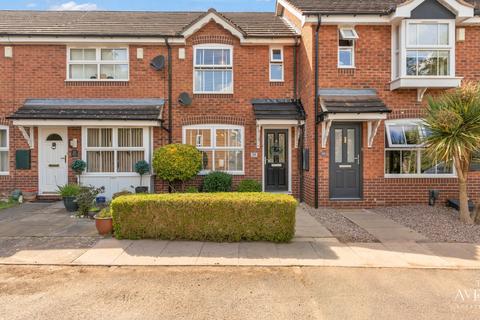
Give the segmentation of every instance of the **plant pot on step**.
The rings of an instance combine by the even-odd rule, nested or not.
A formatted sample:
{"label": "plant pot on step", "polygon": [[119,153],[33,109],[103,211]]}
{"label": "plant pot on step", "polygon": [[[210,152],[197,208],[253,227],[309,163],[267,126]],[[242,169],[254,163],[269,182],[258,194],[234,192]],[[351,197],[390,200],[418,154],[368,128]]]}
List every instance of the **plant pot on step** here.
{"label": "plant pot on step", "polygon": [[91,219],[94,219],[97,214],[101,211],[101,208],[91,208],[88,213],[88,217]]}
{"label": "plant pot on step", "polygon": [[78,211],[79,207],[76,201],[76,197],[63,197],[64,206],[68,212],[74,212]]}
{"label": "plant pot on step", "polygon": [[149,189],[148,187],[144,186],[139,186],[135,188],[135,192],[138,194],[148,193]]}
{"label": "plant pot on step", "polygon": [[95,222],[96,228],[99,234],[102,235],[107,235],[112,234],[113,230],[113,221],[111,217],[107,218],[101,218],[97,216],[95,216]]}

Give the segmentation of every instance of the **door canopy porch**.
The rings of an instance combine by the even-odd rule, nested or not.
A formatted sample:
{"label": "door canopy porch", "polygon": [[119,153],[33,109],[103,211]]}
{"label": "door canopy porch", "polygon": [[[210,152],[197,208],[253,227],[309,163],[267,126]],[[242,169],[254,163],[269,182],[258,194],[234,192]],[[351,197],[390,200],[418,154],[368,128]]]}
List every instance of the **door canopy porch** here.
{"label": "door canopy porch", "polygon": [[[261,134],[262,126],[272,125],[283,126],[289,126],[296,127],[304,124],[306,116],[303,106],[300,100],[286,99],[256,99],[252,101],[253,108],[257,126],[256,139],[257,148],[260,148],[261,142]],[[295,140],[295,148],[298,144],[299,130],[295,130],[296,139]]]}
{"label": "door canopy porch", "polygon": [[140,126],[144,127],[161,125],[164,122],[162,116],[164,104],[164,99],[30,99],[25,101],[24,105],[7,118],[13,120],[13,124],[19,127],[30,148],[33,149],[34,143],[33,133],[34,133],[33,127],[46,126],[128,126]]}
{"label": "door canopy porch", "polygon": [[368,126],[368,147],[371,148],[375,137],[382,120],[385,120],[391,111],[378,96],[374,89],[319,89],[319,96],[321,109],[317,117],[317,121],[322,123],[322,148],[326,148],[332,122],[367,122]]}

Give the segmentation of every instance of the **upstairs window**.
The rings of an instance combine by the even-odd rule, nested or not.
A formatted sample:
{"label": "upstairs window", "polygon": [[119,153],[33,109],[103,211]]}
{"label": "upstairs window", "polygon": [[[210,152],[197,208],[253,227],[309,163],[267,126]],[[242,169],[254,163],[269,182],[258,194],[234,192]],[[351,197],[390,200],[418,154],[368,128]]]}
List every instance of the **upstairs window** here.
{"label": "upstairs window", "polygon": [[270,51],[270,81],[273,82],[283,82],[284,80],[284,60],[283,49],[281,48],[271,48]]}
{"label": "upstairs window", "polygon": [[354,50],[355,40],[358,39],[358,35],[353,28],[340,28],[339,31],[338,57],[338,68],[354,68]]}
{"label": "upstairs window", "polygon": [[203,93],[224,94],[233,93],[233,53],[232,55],[233,48],[229,46],[208,45],[210,46],[199,46],[195,47],[194,66],[194,93],[202,94]]}
{"label": "upstairs window", "polygon": [[429,23],[419,22],[406,22],[406,75],[411,76],[448,76],[452,75],[451,64],[453,60],[453,49],[451,31],[455,27],[446,22]]}
{"label": "upstairs window", "polygon": [[9,127],[7,126],[0,126],[0,175],[8,175],[9,171]]}
{"label": "upstairs window", "polygon": [[88,81],[127,81],[129,78],[129,56],[127,48],[68,48],[68,59],[67,80]]}
{"label": "upstairs window", "polygon": [[393,120],[386,123],[385,176],[415,177],[446,175],[454,175],[453,164],[451,163],[440,162],[428,156],[423,146],[423,139],[428,136],[428,132],[419,119],[411,120]]}

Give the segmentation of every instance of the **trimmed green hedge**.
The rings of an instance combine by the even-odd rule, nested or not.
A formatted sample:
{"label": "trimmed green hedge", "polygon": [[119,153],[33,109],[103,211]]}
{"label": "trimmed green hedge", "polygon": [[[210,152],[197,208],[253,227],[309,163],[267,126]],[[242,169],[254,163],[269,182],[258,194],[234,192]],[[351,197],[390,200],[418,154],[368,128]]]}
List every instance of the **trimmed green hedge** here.
{"label": "trimmed green hedge", "polygon": [[147,239],[213,241],[217,242],[255,241],[289,242],[293,237],[295,232],[295,215],[297,203],[293,196],[262,193],[216,193],[212,194],[173,194],[135,195],[114,199],[111,205],[116,239]]}

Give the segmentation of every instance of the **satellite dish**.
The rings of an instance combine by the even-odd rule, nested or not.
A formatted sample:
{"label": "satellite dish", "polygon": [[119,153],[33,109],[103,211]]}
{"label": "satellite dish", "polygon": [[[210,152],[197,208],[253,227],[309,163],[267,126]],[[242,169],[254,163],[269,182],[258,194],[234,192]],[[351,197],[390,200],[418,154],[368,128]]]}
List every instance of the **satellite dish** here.
{"label": "satellite dish", "polygon": [[156,71],[160,71],[164,69],[165,65],[165,57],[161,55],[159,55],[152,60],[150,64]]}
{"label": "satellite dish", "polygon": [[192,99],[188,93],[186,92],[184,92],[180,94],[178,101],[181,105],[186,106],[190,106],[192,103]]}

